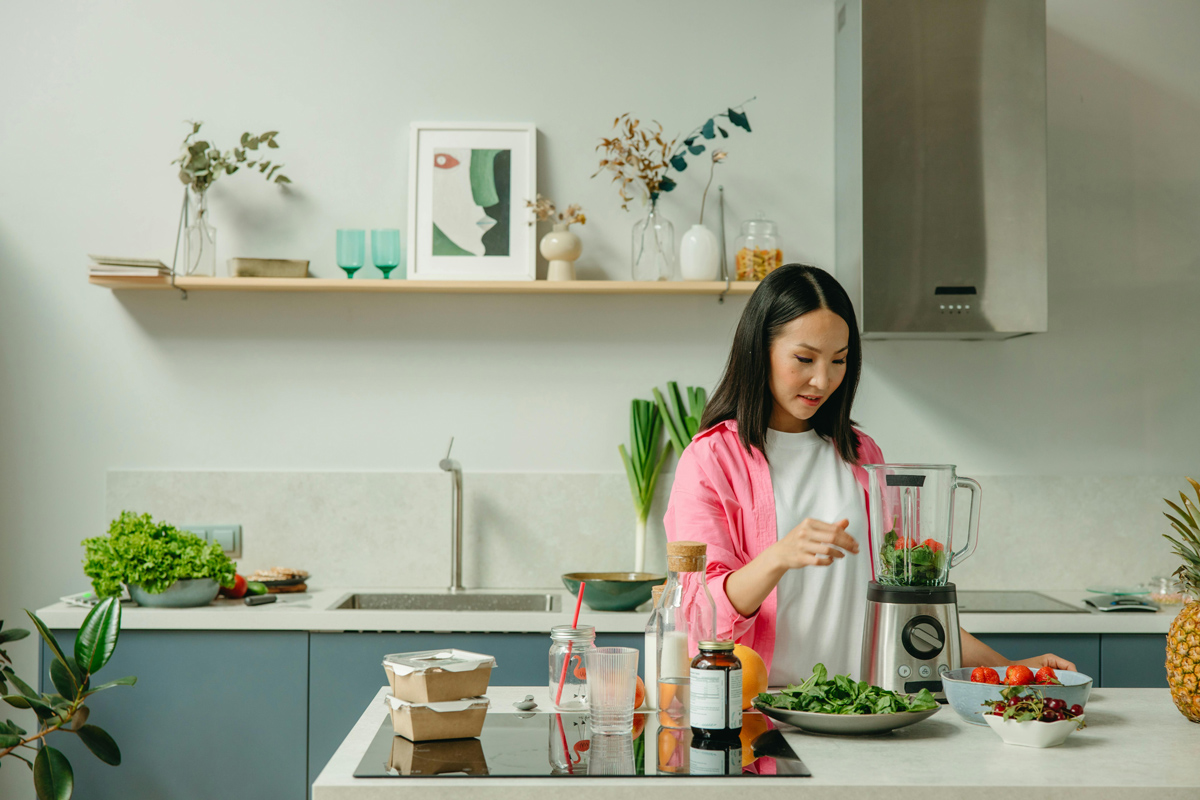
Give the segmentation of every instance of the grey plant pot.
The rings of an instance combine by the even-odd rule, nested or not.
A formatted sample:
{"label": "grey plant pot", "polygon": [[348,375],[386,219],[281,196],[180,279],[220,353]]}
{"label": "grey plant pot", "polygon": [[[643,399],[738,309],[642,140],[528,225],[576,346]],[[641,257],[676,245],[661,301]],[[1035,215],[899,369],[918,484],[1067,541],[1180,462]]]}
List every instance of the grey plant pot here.
{"label": "grey plant pot", "polygon": [[180,579],[161,593],[151,593],[145,590],[139,585],[128,586],[132,600],[140,606],[147,607],[182,608],[206,606],[214,600],[220,588],[217,582],[210,578]]}

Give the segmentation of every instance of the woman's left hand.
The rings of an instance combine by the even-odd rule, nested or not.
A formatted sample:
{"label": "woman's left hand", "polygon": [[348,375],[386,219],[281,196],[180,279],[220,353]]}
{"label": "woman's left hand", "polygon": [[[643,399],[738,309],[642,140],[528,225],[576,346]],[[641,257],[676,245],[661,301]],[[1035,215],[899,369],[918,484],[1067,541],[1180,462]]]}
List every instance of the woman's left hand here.
{"label": "woman's left hand", "polygon": [[1035,672],[1042,667],[1048,667],[1057,670],[1077,671],[1075,664],[1053,654],[1044,654],[1031,658],[1012,662],[1013,665],[1023,665]]}

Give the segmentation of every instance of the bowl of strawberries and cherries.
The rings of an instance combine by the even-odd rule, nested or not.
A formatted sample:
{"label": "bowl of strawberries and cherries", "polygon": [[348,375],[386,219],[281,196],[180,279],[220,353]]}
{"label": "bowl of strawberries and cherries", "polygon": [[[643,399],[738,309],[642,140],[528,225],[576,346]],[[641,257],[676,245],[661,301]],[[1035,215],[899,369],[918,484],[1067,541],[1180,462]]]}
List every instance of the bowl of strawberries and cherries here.
{"label": "bowl of strawberries and cherries", "polygon": [[1081,709],[1086,705],[1093,683],[1090,677],[1078,672],[1043,667],[1035,672],[1025,665],[965,668],[950,670],[942,676],[944,693],[948,702],[963,720],[973,724],[984,725],[988,724],[984,717],[987,710],[985,703],[994,703],[1003,701],[1002,692],[1011,687],[1036,687],[1045,701],[1053,700],[1055,708],[1061,700],[1066,711],[1077,705]]}

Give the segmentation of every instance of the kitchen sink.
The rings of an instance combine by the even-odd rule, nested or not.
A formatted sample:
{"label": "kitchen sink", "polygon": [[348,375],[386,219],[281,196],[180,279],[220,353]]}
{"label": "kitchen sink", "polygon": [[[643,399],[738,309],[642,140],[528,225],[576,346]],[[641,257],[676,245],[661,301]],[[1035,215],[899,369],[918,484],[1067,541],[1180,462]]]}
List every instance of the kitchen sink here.
{"label": "kitchen sink", "polygon": [[560,595],[549,593],[527,594],[452,593],[357,593],[348,595],[333,606],[331,610],[406,610],[536,612],[555,612],[561,609]]}

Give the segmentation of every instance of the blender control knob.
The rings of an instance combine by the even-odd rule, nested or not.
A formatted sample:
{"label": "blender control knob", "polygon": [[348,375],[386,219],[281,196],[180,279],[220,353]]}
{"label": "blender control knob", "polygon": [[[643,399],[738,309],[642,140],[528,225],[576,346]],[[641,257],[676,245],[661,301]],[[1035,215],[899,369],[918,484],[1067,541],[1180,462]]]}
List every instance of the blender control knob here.
{"label": "blender control knob", "polygon": [[909,620],[901,632],[901,642],[904,648],[912,657],[925,660],[934,658],[943,651],[946,641],[945,629],[936,618],[926,615],[918,615]]}

